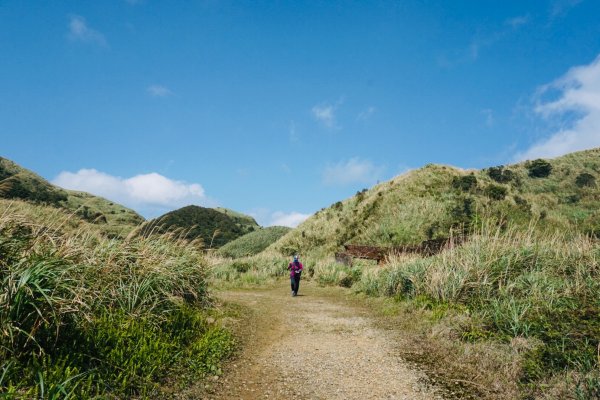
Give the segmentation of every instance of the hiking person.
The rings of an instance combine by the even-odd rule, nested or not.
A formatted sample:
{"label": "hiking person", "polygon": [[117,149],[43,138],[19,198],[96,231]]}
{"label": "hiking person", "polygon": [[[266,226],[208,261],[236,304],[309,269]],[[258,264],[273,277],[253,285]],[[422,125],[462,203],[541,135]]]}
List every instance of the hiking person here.
{"label": "hiking person", "polygon": [[301,275],[302,271],[303,271],[303,267],[302,263],[300,263],[298,255],[294,255],[293,261],[289,263],[288,268],[290,272],[291,290],[292,296],[296,296],[298,293]]}

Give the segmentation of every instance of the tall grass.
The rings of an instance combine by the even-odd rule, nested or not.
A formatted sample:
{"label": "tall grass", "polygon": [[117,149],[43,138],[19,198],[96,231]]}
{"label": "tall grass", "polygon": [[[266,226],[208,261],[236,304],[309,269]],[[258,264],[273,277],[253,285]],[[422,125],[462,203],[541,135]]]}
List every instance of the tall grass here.
{"label": "tall grass", "polygon": [[426,302],[433,308],[445,309],[456,306],[466,310],[472,321],[461,334],[464,341],[491,340],[508,343],[515,338],[531,338],[537,344],[524,355],[520,377],[521,383],[533,391],[537,390],[539,382],[567,371],[576,372],[573,385],[586,399],[600,395],[599,352],[600,346],[600,243],[579,233],[539,233],[534,227],[524,230],[483,225],[464,245],[449,249],[434,257],[427,258],[398,256],[389,257],[386,267],[378,271],[365,271],[354,286],[356,290],[373,295],[393,296],[404,301]]}
{"label": "tall grass", "polygon": [[231,339],[225,331],[206,322],[210,302],[207,291],[205,260],[199,245],[164,235],[124,240],[106,238],[92,227],[85,224],[63,230],[68,216],[50,219],[49,223],[40,224],[28,215],[4,210],[0,217],[0,364],[0,394],[12,398],[66,398],[158,396],[161,381],[174,370],[187,366],[187,370],[200,375],[217,370],[218,361],[231,350]]}

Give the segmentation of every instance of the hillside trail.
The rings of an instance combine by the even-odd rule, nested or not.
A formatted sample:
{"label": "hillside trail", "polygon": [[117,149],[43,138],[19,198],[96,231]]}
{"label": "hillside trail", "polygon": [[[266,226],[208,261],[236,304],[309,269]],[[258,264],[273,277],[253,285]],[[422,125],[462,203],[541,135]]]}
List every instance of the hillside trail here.
{"label": "hillside trail", "polygon": [[302,282],[298,297],[290,297],[289,285],[282,283],[277,288],[226,291],[218,293],[217,297],[222,301],[235,304],[251,314],[232,323],[239,324],[234,328],[244,338],[241,353],[225,367],[225,373],[205,396],[210,399],[425,399],[444,399],[443,391],[432,384],[424,372],[420,371],[402,360],[390,332],[376,326],[369,310],[347,301],[332,288],[321,288],[310,282]]}

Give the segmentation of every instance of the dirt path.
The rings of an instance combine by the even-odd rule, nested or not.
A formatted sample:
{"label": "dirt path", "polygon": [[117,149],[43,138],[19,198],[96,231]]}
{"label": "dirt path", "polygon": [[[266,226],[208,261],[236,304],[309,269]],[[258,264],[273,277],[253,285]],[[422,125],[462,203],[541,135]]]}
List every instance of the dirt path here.
{"label": "dirt path", "polygon": [[443,399],[441,392],[431,385],[425,374],[410,367],[396,353],[388,332],[376,327],[366,310],[343,301],[342,297],[333,295],[325,289],[303,282],[298,297],[292,298],[284,283],[276,289],[265,289],[221,292],[218,297],[224,301],[240,305],[253,314],[237,328],[247,338],[242,352],[238,358],[230,363],[209,398],[216,399]]}

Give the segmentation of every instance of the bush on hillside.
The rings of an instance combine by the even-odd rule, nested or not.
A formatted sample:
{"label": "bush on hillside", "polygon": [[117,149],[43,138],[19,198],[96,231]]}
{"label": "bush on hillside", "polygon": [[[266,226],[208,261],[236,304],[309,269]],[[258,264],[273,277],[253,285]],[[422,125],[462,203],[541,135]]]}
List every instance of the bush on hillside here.
{"label": "bush on hillside", "polygon": [[526,163],[526,167],[528,170],[528,175],[533,178],[543,178],[549,176],[552,170],[552,165],[548,161],[541,159],[537,159],[530,162]]}
{"label": "bush on hillside", "polygon": [[509,169],[504,169],[506,168],[502,165],[493,167],[487,169],[487,173],[490,178],[499,183],[507,183],[513,180],[515,176],[513,171]]}
{"label": "bush on hillside", "polygon": [[357,191],[356,194],[357,202],[361,202],[364,199],[365,195],[365,193],[369,190],[366,188],[360,191]]}
{"label": "bush on hillside", "polygon": [[453,188],[461,190],[465,192],[471,191],[473,189],[477,187],[477,180],[473,173],[468,175],[460,176],[453,177],[452,184]]}
{"label": "bush on hillside", "polygon": [[[450,209],[450,215],[452,219],[452,228],[462,228],[464,232],[467,232],[472,223],[475,216],[475,200],[471,197],[459,198],[456,205]],[[439,224],[436,224],[432,227],[428,227],[432,229],[432,232],[427,231],[427,236],[434,237],[434,233],[439,230]]]}
{"label": "bush on hillside", "polygon": [[506,197],[507,191],[506,187],[501,186],[492,184],[485,188],[485,195],[491,199],[494,200],[502,200]]}
{"label": "bush on hillside", "polygon": [[575,182],[578,187],[591,187],[595,186],[595,177],[589,173],[584,172],[579,174],[576,178]]}

